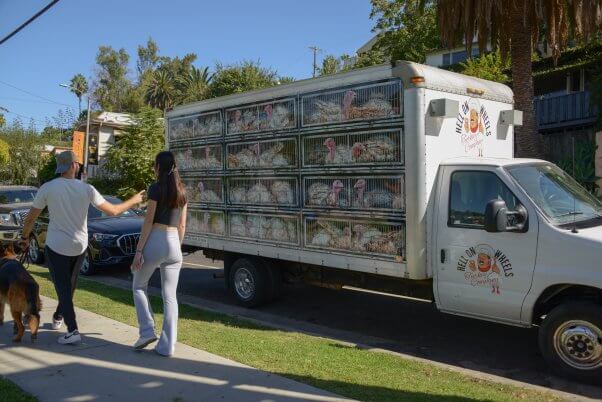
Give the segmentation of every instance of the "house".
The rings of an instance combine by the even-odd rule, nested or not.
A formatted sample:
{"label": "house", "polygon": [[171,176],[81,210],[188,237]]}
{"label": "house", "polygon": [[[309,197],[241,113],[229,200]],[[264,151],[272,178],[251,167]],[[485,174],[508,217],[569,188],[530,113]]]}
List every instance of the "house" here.
{"label": "house", "polygon": [[[133,123],[131,116],[124,113],[102,112],[90,120],[90,124],[88,146],[88,177],[92,178],[98,175],[102,169],[108,149],[115,144],[119,137],[124,134],[124,129]],[[86,123],[85,121],[77,127],[77,131],[85,132],[86,128]]]}

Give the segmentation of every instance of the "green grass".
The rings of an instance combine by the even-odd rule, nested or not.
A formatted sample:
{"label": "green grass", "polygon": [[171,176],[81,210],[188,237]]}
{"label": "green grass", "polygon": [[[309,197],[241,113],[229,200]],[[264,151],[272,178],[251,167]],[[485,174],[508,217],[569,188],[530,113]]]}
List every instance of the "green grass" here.
{"label": "green grass", "polygon": [[37,399],[29,394],[23,391],[13,383],[1,377],[0,378],[0,402],[36,402]]}
{"label": "green grass", "polygon": [[[549,401],[557,399],[550,394],[477,379],[431,365],[401,358],[390,354],[359,349],[324,339],[294,332],[288,332],[260,326],[245,320],[205,311],[185,305],[180,305],[179,336],[180,342],[251,366],[345,396],[366,401],[397,401],[401,400],[450,401],[488,400],[495,401],[525,400]],[[136,319],[131,292],[81,278],[74,298],[77,307],[135,326]],[[29,269],[37,278],[42,294],[49,297],[56,297],[47,269],[33,266]],[[157,324],[162,321],[162,303],[159,297],[150,297]]]}

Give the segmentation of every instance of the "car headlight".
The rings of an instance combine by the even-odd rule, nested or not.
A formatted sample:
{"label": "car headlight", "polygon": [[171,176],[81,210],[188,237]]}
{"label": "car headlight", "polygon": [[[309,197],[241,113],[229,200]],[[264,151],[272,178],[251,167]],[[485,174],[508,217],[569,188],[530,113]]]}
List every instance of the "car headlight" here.
{"label": "car headlight", "polygon": [[115,240],[118,236],[119,235],[111,234],[99,233],[95,233],[91,236],[96,242],[101,243],[106,243]]}
{"label": "car headlight", "polygon": [[2,213],[0,215],[0,223],[6,224],[7,223],[14,223],[11,215],[10,214]]}

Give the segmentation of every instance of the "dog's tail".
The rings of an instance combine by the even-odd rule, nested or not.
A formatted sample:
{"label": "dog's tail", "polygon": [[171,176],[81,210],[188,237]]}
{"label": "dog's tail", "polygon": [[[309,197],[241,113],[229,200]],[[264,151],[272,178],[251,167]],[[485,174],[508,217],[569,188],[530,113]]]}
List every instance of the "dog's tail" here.
{"label": "dog's tail", "polygon": [[26,296],[28,308],[28,313],[35,316],[39,317],[42,308],[42,304],[39,295],[39,285],[35,281],[31,281],[33,282],[28,283],[26,289]]}

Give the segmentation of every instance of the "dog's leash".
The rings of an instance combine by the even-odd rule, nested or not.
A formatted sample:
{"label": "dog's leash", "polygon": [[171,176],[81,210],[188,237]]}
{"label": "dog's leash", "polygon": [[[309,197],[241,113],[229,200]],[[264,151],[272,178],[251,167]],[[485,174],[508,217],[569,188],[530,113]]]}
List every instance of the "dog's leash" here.
{"label": "dog's leash", "polygon": [[29,253],[29,246],[28,246],[24,249],[23,249],[21,254],[18,259],[21,264],[27,269],[29,268],[31,261],[32,263]]}

